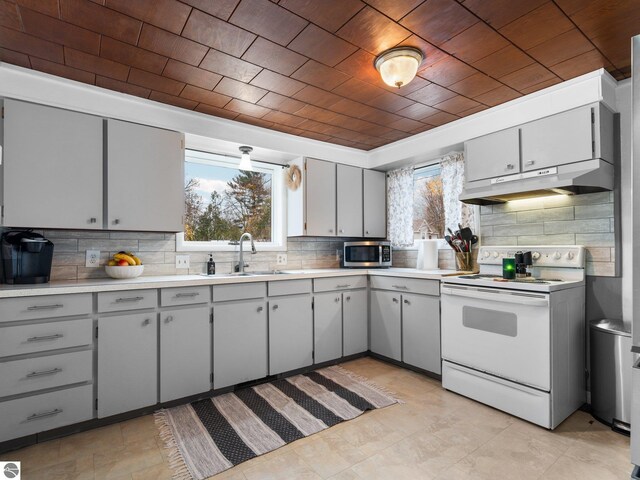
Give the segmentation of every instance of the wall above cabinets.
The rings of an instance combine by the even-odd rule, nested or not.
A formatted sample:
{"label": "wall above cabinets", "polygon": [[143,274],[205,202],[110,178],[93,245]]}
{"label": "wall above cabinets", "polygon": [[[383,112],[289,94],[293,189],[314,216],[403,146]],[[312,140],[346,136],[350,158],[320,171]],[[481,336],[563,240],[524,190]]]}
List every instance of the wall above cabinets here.
{"label": "wall above cabinets", "polygon": [[1,188],[3,213],[2,225],[7,227],[109,230],[162,231],[173,232],[182,231],[182,217],[184,206],[183,172],[184,164],[184,141],[181,133],[40,105],[7,99],[4,103],[2,181]]}

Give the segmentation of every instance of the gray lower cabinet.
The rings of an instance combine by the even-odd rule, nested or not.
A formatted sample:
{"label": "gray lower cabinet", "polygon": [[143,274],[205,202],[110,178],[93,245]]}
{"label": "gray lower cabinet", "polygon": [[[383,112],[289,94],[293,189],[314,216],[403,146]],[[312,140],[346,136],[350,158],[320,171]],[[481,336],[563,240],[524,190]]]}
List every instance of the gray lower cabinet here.
{"label": "gray lower cabinet", "polygon": [[344,292],[342,295],[342,310],[343,314],[342,323],[343,356],[351,355],[368,351],[369,345],[368,309],[367,289]]}
{"label": "gray lower cabinet", "polygon": [[160,315],[160,401],[164,402],[197,394],[210,390],[211,357],[210,326],[210,309],[207,305],[190,308],[184,308],[163,311]]}
{"label": "gray lower cabinet", "polygon": [[440,328],[440,312],[439,297],[422,295],[402,294],[402,359],[405,363],[439,374],[441,373]]}
{"label": "gray lower cabinet", "polygon": [[371,293],[371,307],[370,311],[371,325],[371,341],[370,348],[372,352],[400,361],[402,360],[401,341],[401,296],[398,292],[373,290]]}
{"label": "gray lower cabinet", "polygon": [[329,292],[325,293],[315,294],[314,301],[314,363],[321,363],[327,361],[336,359],[342,357],[342,329],[343,319],[342,296],[342,292]]}
{"label": "gray lower cabinet", "polygon": [[157,312],[125,314],[115,316],[99,317],[97,388],[98,417],[102,418],[156,404],[158,400],[158,352],[157,329]]}
{"label": "gray lower cabinet", "polygon": [[313,321],[311,295],[297,295],[269,299],[269,374],[273,375],[308,366],[313,363]]}
{"label": "gray lower cabinet", "polygon": [[231,302],[215,303],[214,308],[213,335],[213,380],[215,389],[221,388],[265,377],[268,375],[267,363],[268,359],[267,306],[266,301],[261,299]]}

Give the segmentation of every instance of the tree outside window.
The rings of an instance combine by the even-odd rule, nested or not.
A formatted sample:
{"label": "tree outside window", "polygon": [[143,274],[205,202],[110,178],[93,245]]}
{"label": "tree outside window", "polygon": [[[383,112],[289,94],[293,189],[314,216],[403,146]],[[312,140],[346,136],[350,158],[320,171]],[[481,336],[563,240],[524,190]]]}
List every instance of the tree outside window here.
{"label": "tree outside window", "polygon": [[414,171],[414,210],[413,221],[414,239],[443,238],[445,234],[445,214],[443,198],[443,188],[439,165],[433,165],[417,169]]}

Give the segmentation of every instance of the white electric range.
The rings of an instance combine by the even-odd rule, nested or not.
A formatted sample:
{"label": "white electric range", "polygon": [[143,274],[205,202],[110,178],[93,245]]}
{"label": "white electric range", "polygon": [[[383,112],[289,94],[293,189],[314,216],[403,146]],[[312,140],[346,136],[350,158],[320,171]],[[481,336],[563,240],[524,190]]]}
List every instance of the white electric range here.
{"label": "white electric range", "polygon": [[[478,255],[479,274],[443,278],[441,289],[442,375],[443,387],[497,408],[552,430],[585,402],[584,340],[585,322],[585,248],[580,246],[499,247],[481,247]],[[502,281],[502,259],[514,256],[517,251],[532,251],[531,277]]]}

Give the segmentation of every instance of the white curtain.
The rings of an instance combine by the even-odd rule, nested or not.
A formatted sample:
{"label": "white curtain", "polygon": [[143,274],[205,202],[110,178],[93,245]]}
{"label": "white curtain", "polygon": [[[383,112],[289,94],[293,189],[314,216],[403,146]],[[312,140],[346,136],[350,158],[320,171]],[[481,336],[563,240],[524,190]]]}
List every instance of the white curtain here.
{"label": "white curtain", "polygon": [[408,246],[412,246],[414,241],[413,234],[413,179],[414,171],[413,167],[409,167],[388,172],[388,190],[387,194],[388,216],[388,236],[391,243],[394,247]]}
{"label": "white curtain", "polygon": [[449,228],[453,231],[458,230],[458,223],[465,227],[469,227],[474,228],[475,223],[473,207],[459,201],[459,196],[462,191],[464,183],[464,154],[461,152],[453,152],[444,156],[441,160],[441,174],[443,190],[443,200],[445,212],[445,228]]}

